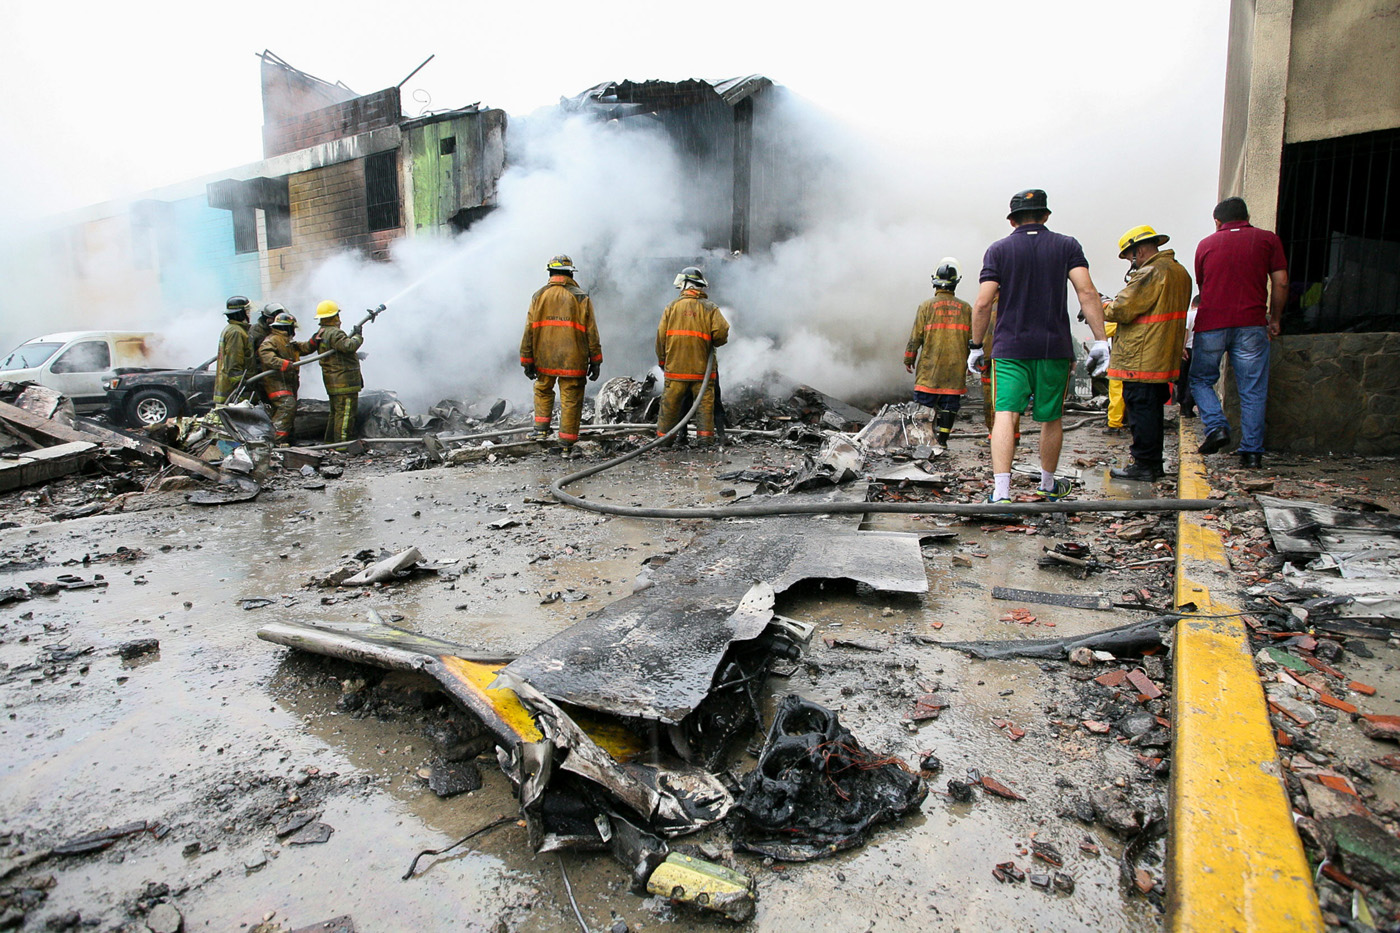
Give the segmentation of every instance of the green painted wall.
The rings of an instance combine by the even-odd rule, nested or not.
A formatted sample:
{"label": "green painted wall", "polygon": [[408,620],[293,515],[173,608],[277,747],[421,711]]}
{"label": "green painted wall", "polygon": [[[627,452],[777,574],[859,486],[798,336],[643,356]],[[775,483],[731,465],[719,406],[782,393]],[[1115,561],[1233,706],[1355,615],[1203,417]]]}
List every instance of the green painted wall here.
{"label": "green painted wall", "polygon": [[436,232],[451,232],[451,220],[461,210],[494,205],[496,181],[504,170],[504,142],[506,114],[498,109],[447,115],[408,122],[403,127],[403,150],[407,155],[412,182],[414,235],[430,235]]}

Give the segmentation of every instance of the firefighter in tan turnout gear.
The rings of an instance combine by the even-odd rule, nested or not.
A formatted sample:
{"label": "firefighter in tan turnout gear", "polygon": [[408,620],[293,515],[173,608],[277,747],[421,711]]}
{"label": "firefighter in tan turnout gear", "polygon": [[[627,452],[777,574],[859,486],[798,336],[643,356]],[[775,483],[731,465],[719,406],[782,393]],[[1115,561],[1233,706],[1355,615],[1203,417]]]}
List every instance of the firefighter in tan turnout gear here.
{"label": "firefighter in tan turnout gear", "polygon": [[[658,418],[657,436],[665,435],[694,403],[694,395],[704,376],[707,360],[712,350],[727,343],[729,324],[716,304],[707,299],[707,283],[701,270],[694,266],[683,269],[672,284],[681,290],[681,296],[664,309],[657,332],[656,345],[658,363],[664,371],[665,380]],[[712,368],[710,384],[705,389],[695,416],[698,443],[702,445],[713,442],[715,430],[715,399],[719,376],[717,362]]]}
{"label": "firefighter in tan turnout gear", "polygon": [[573,457],[573,445],[578,441],[585,380],[595,381],[599,377],[602,359],[601,344],[590,297],[575,282],[576,269],[568,255],[557,255],[547,263],[548,283],[533,294],[520,347],[520,362],[527,377],[534,380],[535,438],[541,441],[549,437],[556,382],[559,390],[560,418],[558,436],[565,458]]}
{"label": "firefighter in tan turnout gear", "polygon": [[249,335],[249,310],[252,304],[245,296],[232,296],[226,300],[226,314],[228,323],[221,333],[218,348],[213,400],[216,405],[224,405],[245,378],[256,373],[258,369],[254,356]]}
{"label": "firefighter in tan turnout gear", "polygon": [[953,295],[961,276],[957,259],[945,257],[931,278],[936,294],[919,306],[904,356],[905,370],[916,374],[913,396],[915,402],[936,411],[935,420],[938,445],[946,448],[952,427],[966,391],[968,346],[971,328],[971,306]]}
{"label": "firefighter in tan turnout gear", "polygon": [[1115,478],[1152,482],[1164,476],[1163,450],[1164,410],[1171,384],[1178,378],[1182,361],[1187,316],[1192,290],[1191,274],[1174,258],[1174,251],[1159,248],[1170,238],[1143,224],[1126,231],[1119,240],[1120,258],[1132,263],[1125,286],[1104,309],[1105,321],[1117,323],[1106,375],[1120,381],[1132,437],[1130,465],[1109,470]]}
{"label": "firefighter in tan turnout gear", "polygon": [[297,325],[296,318],[284,309],[276,315],[258,349],[258,356],[264,371],[268,373],[262,380],[262,390],[272,410],[276,444],[290,445],[292,440],[299,386],[300,369],[296,365],[303,353],[310,352],[310,342],[298,342],[293,339]]}
{"label": "firefighter in tan turnout gear", "polygon": [[325,389],[330,403],[330,412],[325,435],[326,443],[342,443],[353,439],[357,417],[358,396],[364,386],[357,352],[363,343],[360,326],[356,325],[349,334],[341,329],[338,303],[326,299],[317,305],[316,312],[319,329],[308,344],[308,349],[314,353],[333,351],[319,360]]}

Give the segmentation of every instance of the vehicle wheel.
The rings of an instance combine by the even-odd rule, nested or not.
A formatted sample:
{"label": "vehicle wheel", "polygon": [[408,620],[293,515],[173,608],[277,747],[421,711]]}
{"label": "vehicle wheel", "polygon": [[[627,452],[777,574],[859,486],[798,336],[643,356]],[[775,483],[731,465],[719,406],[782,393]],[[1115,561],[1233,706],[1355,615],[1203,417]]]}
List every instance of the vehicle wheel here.
{"label": "vehicle wheel", "polygon": [[157,388],[146,388],[135,391],[128,400],[126,406],[128,423],[133,427],[142,427],[160,423],[180,414],[180,404],[167,392]]}

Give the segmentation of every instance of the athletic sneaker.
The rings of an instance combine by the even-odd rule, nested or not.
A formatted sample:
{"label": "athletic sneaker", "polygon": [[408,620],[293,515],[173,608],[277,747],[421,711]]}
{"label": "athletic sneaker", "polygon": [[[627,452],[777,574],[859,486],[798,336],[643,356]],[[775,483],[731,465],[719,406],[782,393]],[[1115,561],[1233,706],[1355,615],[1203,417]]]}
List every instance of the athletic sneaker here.
{"label": "athletic sneaker", "polygon": [[1065,498],[1072,492],[1072,485],[1069,481],[1061,479],[1056,479],[1054,485],[1054,489],[1050,491],[1037,488],[1035,495],[1041,498],[1057,501]]}
{"label": "athletic sneaker", "polygon": [[[989,492],[985,501],[990,504],[999,505],[1007,505],[1014,504],[1014,500],[1010,498],[993,498],[995,492]],[[1003,513],[997,514],[993,513],[983,517],[988,518],[1015,521],[1018,517],[1016,513]]]}

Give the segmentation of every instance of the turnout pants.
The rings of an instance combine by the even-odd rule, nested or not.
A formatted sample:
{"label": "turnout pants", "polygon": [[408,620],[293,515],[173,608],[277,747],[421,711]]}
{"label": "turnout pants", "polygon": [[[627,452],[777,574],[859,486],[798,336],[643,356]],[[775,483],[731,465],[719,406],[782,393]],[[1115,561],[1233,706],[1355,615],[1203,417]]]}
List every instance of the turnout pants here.
{"label": "turnout pants", "polygon": [[[662,436],[674,426],[694,402],[695,394],[701,383],[697,380],[681,380],[667,378],[665,382],[658,415],[657,436]],[[704,392],[694,419],[697,431],[697,438],[703,442],[713,438],[715,430],[715,381],[712,377],[710,386]]]}
{"label": "turnout pants", "polygon": [[1109,405],[1107,411],[1107,426],[1111,428],[1121,428],[1125,426],[1125,407],[1124,384],[1121,380],[1109,379]]}
{"label": "turnout pants", "polygon": [[350,390],[328,390],[330,413],[324,438],[326,443],[342,443],[354,439],[358,408],[358,400],[359,388]]}
{"label": "turnout pants", "polygon": [[534,384],[535,424],[537,430],[548,430],[554,406],[554,389],[557,381],[559,391],[560,419],[558,438],[566,447],[578,441],[582,407],[585,391],[585,378],[580,378],[539,375]]}
{"label": "turnout pants", "polygon": [[[292,444],[297,398],[292,391],[283,389],[267,393],[267,402],[271,410],[272,420],[275,432],[275,444]],[[334,410],[334,402],[331,409]]]}
{"label": "turnout pants", "polygon": [[1132,438],[1130,453],[1134,462],[1139,465],[1161,470],[1163,466],[1164,407],[1169,396],[1168,383],[1122,382],[1122,394]]}

